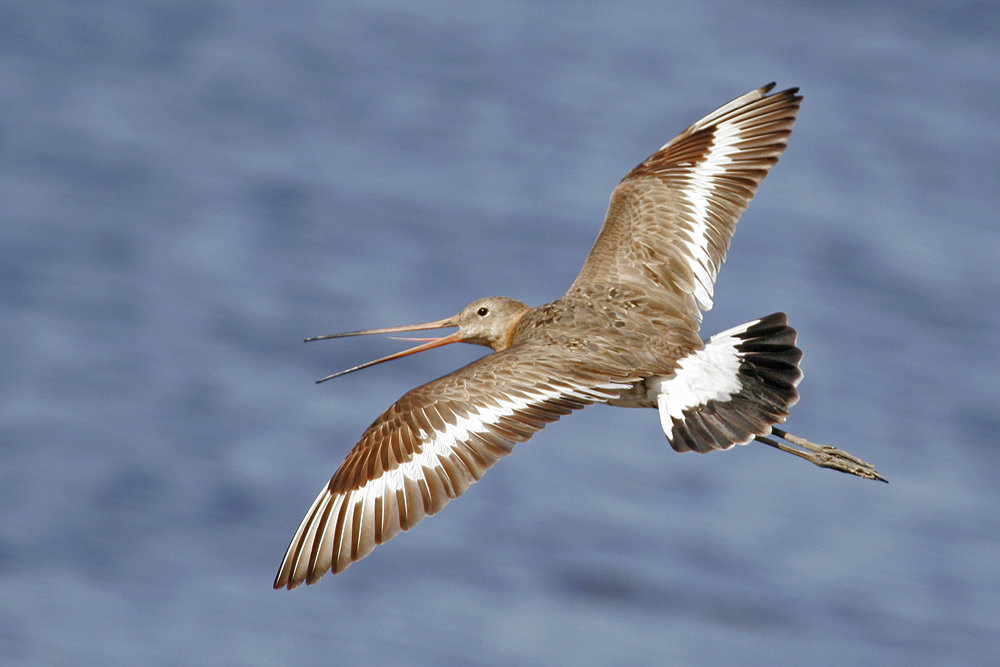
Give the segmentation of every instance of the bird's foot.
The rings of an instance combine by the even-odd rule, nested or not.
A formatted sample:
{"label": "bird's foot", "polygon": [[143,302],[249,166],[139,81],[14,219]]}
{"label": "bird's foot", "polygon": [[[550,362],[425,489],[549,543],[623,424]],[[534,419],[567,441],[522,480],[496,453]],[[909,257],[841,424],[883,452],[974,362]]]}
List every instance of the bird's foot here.
{"label": "bird's foot", "polygon": [[877,480],[888,483],[888,479],[877,472],[875,466],[845,451],[828,445],[816,444],[778,428],[772,427],[772,434],[791,444],[782,443],[764,436],[757,436],[756,440],[767,445],[792,454],[809,461],[821,467],[828,468],[855,475],[867,479]]}

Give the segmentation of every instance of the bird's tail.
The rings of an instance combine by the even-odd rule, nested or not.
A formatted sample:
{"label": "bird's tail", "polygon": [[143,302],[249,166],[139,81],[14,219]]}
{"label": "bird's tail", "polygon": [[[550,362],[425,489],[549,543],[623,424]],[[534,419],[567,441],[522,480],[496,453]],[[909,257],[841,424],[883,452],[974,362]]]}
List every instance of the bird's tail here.
{"label": "bird's tail", "polygon": [[[785,421],[789,410],[798,400],[797,386],[804,375],[798,366],[803,354],[796,344],[796,331],[788,325],[785,313],[776,313],[717,334],[701,349],[681,359],[674,376],[659,381],[659,385],[650,387],[657,395],[657,404],[663,429],[674,450],[705,452],[757,441],[806,459],[820,466],[839,470],[870,479],[887,480],[876,472],[874,466],[843,451],[827,445],[818,445],[773,426]],[[780,443],[769,434],[786,441]]]}
{"label": "bird's tail", "polygon": [[677,451],[706,452],[751,442],[755,437],[770,434],[772,425],[783,422],[790,408],[798,399],[797,385],[803,376],[798,365],[803,353],[795,345],[796,331],[788,325],[785,314],[776,313],[714,335],[700,350],[681,359],[675,375],[660,381],[657,398],[661,424],[673,448]]}

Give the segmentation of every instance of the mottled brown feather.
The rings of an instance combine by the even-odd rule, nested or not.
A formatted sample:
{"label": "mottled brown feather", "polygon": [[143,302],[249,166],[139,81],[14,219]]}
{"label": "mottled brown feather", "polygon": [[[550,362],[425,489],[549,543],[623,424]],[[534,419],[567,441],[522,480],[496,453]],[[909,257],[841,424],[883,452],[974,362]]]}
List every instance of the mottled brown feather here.
{"label": "mottled brown feather", "polygon": [[[724,259],[737,221],[767,173],[784,149],[801,100],[795,88],[767,96],[773,83],[740,97],[695,123],[631,171],[614,190],[605,221],[588,258],[570,291],[595,283],[632,284],[651,293],[667,291],[683,298],[685,306],[696,318],[711,306],[711,283],[703,286],[708,295],[695,299],[697,279],[689,246],[692,231],[704,233],[708,266],[704,267],[709,283],[713,282]],[[698,168],[704,166],[707,154],[722,142],[728,156],[722,172],[698,181]],[[700,207],[704,212],[704,230],[695,214]]]}

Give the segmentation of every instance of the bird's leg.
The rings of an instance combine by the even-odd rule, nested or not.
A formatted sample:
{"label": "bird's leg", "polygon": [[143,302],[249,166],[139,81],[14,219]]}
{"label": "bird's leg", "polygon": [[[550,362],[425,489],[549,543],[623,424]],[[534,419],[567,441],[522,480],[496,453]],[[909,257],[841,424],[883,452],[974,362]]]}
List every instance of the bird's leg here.
{"label": "bird's leg", "polygon": [[[791,444],[785,444],[764,436],[756,436],[757,441],[780,450],[800,457],[821,467],[834,469],[868,479],[878,480],[887,483],[888,479],[878,473],[873,465],[837,448],[828,445],[816,444],[772,426],[772,434],[786,441]],[[798,449],[792,444],[803,449]]]}

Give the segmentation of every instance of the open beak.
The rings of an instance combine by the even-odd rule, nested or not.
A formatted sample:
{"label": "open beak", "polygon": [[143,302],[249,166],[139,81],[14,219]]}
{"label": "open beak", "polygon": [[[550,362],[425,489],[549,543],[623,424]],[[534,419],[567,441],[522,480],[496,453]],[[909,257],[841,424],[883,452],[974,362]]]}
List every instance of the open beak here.
{"label": "open beak", "polygon": [[[319,383],[359,370],[381,363],[445,345],[461,341],[460,331],[443,337],[424,339],[415,339],[426,341],[422,344],[345,370],[327,376],[317,381]],[[305,342],[371,334],[385,334],[451,327],[457,326],[453,317],[441,320],[413,325],[363,330],[306,338]]]}

